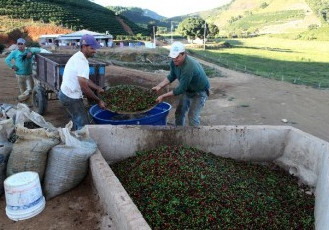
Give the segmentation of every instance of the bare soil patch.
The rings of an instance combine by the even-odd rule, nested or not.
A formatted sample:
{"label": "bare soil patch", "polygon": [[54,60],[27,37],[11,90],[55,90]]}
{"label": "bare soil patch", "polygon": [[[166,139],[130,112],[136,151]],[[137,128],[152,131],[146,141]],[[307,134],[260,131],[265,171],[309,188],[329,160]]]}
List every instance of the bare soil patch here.
{"label": "bare soil patch", "polygon": [[[301,85],[296,85],[284,82],[268,79],[223,68],[200,60],[204,64],[217,69],[220,77],[214,77],[210,79],[211,87],[211,94],[201,114],[201,125],[267,125],[292,126],[327,141],[329,140],[329,116],[327,116],[329,109],[329,90],[321,90]],[[165,71],[145,72],[138,70],[114,66],[108,66],[107,79],[109,84],[118,84],[122,81],[147,87],[153,87],[166,76],[167,72]],[[170,112],[168,118],[170,123],[174,123],[174,112],[176,104],[176,98],[172,97],[168,102],[172,104],[173,108]],[[169,90],[177,84],[173,84],[163,91]],[[281,120],[286,118],[287,122]]]}
{"label": "bare soil patch", "polygon": [[[42,230],[59,229],[91,229],[115,229],[112,223],[111,217],[106,213],[104,213],[100,203],[99,202],[97,192],[94,190],[91,178],[88,176],[81,184],[74,189],[50,200],[46,202],[46,208],[38,215],[29,219],[16,222],[8,218],[5,211],[6,203],[4,194],[0,195],[0,230],[14,229],[21,230],[38,229]],[[0,58],[0,77],[2,84],[2,88],[0,91],[0,103],[14,104],[15,106],[18,103],[17,98],[19,91],[17,83],[13,71],[6,66],[4,62],[4,58]],[[69,122],[69,118],[64,109],[61,105],[58,100],[48,101],[48,108],[44,116],[47,121],[50,122],[57,127],[63,127]]]}
{"label": "bare soil patch", "polygon": [[32,218],[15,222],[7,217],[5,211],[6,203],[4,194],[0,196],[0,217],[1,215],[0,229],[7,230],[11,229],[22,230],[20,229],[29,230],[33,230],[37,229],[42,230],[75,229],[97,230],[98,229],[115,229],[112,224],[112,220],[108,214],[103,212],[101,205],[99,204],[97,192],[92,188],[92,181],[90,177],[87,177],[78,187],[62,195],[56,197],[46,202],[46,208],[39,214]]}

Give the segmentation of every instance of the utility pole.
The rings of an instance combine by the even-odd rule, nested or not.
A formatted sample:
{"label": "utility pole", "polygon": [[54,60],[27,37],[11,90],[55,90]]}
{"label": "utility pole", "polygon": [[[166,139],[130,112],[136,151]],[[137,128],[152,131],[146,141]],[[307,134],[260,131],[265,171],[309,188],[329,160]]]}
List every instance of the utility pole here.
{"label": "utility pole", "polygon": [[155,26],[153,26],[154,42],[154,48],[156,48],[156,41],[155,30]]}
{"label": "utility pole", "polygon": [[205,51],[206,47],[206,33],[207,25],[205,21],[204,28],[204,48],[203,48]]}
{"label": "utility pole", "polygon": [[171,20],[171,45],[173,42],[173,22]]}

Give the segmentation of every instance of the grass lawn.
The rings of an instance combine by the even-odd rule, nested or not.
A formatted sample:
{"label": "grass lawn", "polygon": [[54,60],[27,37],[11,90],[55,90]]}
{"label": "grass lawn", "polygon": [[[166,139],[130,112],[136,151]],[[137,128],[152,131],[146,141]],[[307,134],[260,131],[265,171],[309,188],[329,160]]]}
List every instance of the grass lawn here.
{"label": "grass lawn", "polygon": [[209,49],[204,50],[195,48],[190,49],[191,53],[215,63],[240,71],[249,72],[261,76],[290,82],[296,84],[302,84],[311,86],[317,88],[329,88],[329,73],[328,69],[329,57],[329,41],[308,41],[285,39],[266,36],[261,37],[242,39],[225,40],[233,46],[231,48]]}

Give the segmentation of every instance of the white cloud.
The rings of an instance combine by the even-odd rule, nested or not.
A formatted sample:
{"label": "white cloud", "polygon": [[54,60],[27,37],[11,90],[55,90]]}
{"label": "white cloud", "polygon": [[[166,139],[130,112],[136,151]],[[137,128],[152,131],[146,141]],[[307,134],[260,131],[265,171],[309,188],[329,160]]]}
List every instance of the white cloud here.
{"label": "white cloud", "polygon": [[192,13],[211,9],[219,7],[232,1],[230,0],[217,0],[219,1],[213,0],[189,0],[185,1],[173,0],[161,1],[152,0],[154,1],[146,0],[110,0],[112,1],[104,0],[95,0],[92,1],[103,6],[111,6],[138,7],[151,10],[162,16],[169,17],[184,15]]}

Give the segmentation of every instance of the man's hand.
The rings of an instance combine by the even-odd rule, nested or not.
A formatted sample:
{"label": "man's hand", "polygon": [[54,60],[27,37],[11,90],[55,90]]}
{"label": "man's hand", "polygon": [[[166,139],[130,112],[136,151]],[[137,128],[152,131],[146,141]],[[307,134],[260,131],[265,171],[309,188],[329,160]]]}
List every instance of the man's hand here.
{"label": "man's hand", "polygon": [[174,96],[174,95],[173,91],[169,91],[171,92],[168,92],[159,96],[156,100],[156,102],[160,103],[164,101],[163,100],[167,97]]}
{"label": "man's hand", "polygon": [[163,100],[164,98],[162,94],[161,96],[159,96],[156,100],[157,103],[161,103]]}
{"label": "man's hand", "polygon": [[152,88],[152,90],[157,92],[162,88],[160,86],[156,86]]}
{"label": "man's hand", "polygon": [[26,56],[27,58],[31,58],[32,56],[32,52],[28,52]]}
{"label": "man's hand", "polygon": [[170,82],[166,77],[163,81],[156,86],[151,89],[157,92],[161,89],[171,83]]}
{"label": "man's hand", "polygon": [[101,109],[105,109],[105,105],[104,101],[100,100],[98,103],[98,104]]}
{"label": "man's hand", "polygon": [[15,71],[19,70],[17,69],[19,68],[15,65],[11,67],[13,68],[12,69]]}
{"label": "man's hand", "polygon": [[98,87],[97,90],[98,93],[103,93],[104,91],[104,89],[100,87]]}
{"label": "man's hand", "polygon": [[32,56],[32,52],[28,52],[28,53],[22,55],[22,61],[25,61],[26,59],[27,58],[31,58]]}

